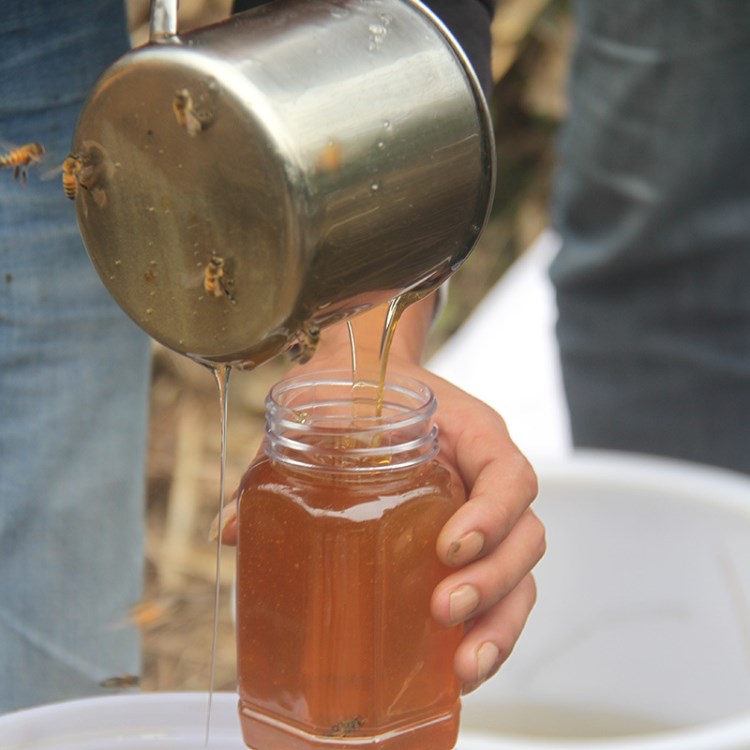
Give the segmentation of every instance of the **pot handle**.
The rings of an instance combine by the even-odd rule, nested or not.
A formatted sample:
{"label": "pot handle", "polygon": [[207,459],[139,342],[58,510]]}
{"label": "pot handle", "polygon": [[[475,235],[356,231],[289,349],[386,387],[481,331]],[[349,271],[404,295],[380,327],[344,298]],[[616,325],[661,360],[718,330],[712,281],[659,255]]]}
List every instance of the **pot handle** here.
{"label": "pot handle", "polygon": [[177,35],[177,22],[178,0],[151,0],[150,11],[150,25],[149,38],[151,43],[162,43],[168,41]]}

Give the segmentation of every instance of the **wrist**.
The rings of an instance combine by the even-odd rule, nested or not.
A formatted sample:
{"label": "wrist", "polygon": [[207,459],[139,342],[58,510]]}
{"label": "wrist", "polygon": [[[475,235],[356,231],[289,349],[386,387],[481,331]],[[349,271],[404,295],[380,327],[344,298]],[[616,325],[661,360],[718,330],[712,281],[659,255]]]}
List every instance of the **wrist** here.
{"label": "wrist", "polygon": [[[406,308],[397,323],[388,359],[389,364],[418,365],[421,360],[429,330],[439,305],[438,294],[432,294]],[[380,359],[380,350],[389,307],[385,304],[355,316],[349,321],[355,338],[358,365],[364,366],[361,371],[372,371]],[[352,349],[349,327],[345,321],[323,329],[317,351],[308,364],[294,366],[293,371],[351,368],[352,364]]]}

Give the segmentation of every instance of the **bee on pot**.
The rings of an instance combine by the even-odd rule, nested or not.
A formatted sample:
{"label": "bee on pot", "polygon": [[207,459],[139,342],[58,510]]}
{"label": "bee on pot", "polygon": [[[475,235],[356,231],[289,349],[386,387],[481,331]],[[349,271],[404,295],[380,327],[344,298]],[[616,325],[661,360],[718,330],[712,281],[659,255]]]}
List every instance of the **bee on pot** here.
{"label": "bee on pot", "polygon": [[93,151],[70,152],[62,164],[45,173],[41,178],[45,180],[61,175],[62,185],[64,193],[70,200],[75,200],[79,188],[89,191],[95,203],[102,208],[106,205],[106,194],[98,182],[101,169],[97,164],[102,160],[94,158]]}
{"label": "bee on pot", "polygon": [[310,360],[317,349],[320,341],[320,330],[318,326],[312,323],[308,323],[301,329],[297,333],[297,339],[287,351],[291,360],[300,364],[304,364]]}
{"label": "bee on pot", "polygon": [[197,111],[191,94],[187,88],[177,90],[173,99],[172,106],[178,125],[184,129],[189,135],[193,136],[199,133],[208,125],[210,118],[205,115],[201,116]]}
{"label": "bee on pot", "polygon": [[213,254],[204,269],[203,276],[203,286],[205,291],[213,297],[225,297],[233,303],[237,303],[232,291],[232,284],[227,276],[225,266],[225,260],[221,257]]}

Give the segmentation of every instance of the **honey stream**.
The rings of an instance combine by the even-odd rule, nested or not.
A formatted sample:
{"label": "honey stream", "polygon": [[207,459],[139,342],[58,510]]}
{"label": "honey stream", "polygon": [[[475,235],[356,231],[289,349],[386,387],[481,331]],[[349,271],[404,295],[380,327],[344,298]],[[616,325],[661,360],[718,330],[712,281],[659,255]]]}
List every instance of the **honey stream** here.
{"label": "honey stream", "polygon": [[[368,382],[377,384],[377,392],[374,416],[382,416],[383,396],[391,347],[399,321],[407,308],[430,294],[433,289],[403,292],[382,308],[384,318],[381,339],[377,352],[367,351],[357,346],[357,338],[363,335],[361,322],[355,317],[347,321],[351,349],[353,394],[355,397],[357,388],[365,387]],[[368,416],[358,411],[357,398],[352,398],[355,405],[355,416]]]}

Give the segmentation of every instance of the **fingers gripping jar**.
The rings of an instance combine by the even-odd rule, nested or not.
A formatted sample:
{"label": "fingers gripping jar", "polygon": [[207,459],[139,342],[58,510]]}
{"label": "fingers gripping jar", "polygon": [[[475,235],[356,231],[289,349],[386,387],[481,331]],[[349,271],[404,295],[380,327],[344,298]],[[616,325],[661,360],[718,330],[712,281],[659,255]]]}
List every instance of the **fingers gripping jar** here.
{"label": "fingers gripping jar", "polygon": [[460,686],[451,666],[463,630],[438,626],[429,613],[433,589],[448,571],[438,560],[435,545],[441,526],[464,500],[463,489],[454,474],[437,460],[437,429],[431,420],[437,403],[428,387],[407,379],[387,382],[381,392],[376,383],[352,383],[351,376],[328,373],[287,379],[274,386],[267,399],[266,437],[262,454],[247,471],[240,485],[238,524],[237,632],[239,709],[245,743],[256,750],[309,750],[316,748],[398,750],[447,750],[455,745],[458,725]]}

